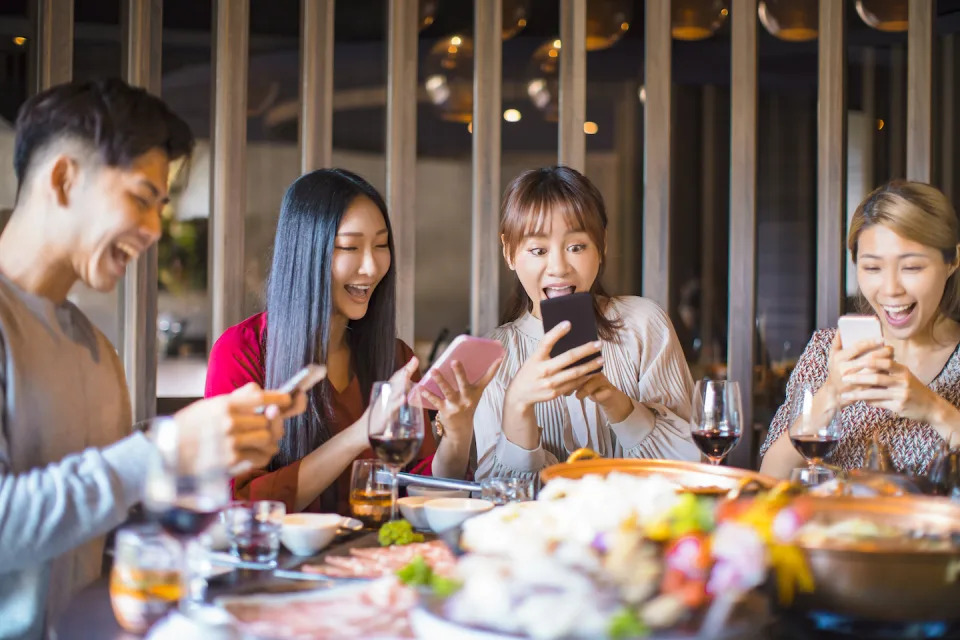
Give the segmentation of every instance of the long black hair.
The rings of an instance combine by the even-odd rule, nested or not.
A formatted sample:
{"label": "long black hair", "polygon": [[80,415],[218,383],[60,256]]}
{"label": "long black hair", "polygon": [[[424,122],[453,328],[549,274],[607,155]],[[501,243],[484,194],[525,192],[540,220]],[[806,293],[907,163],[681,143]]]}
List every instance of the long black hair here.
{"label": "long black hair", "polygon": [[[389,236],[390,265],[385,275],[373,291],[365,317],[348,322],[346,337],[351,353],[351,366],[357,377],[363,398],[368,397],[373,382],[389,378],[396,368],[395,274],[393,237],[385,202],[377,190],[357,174],[341,169],[322,169],[300,176],[287,190],[283,198],[276,234],[272,264],[267,286],[266,376],[266,388],[276,388],[307,363],[326,363],[329,344],[331,318],[334,312],[331,267],[337,231],[346,211],[357,198],[364,197],[372,201],[382,213]],[[278,451],[269,466],[272,471],[300,459],[331,438],[331,385],[325,380],[310,395],[307,412],[288,420]]]}

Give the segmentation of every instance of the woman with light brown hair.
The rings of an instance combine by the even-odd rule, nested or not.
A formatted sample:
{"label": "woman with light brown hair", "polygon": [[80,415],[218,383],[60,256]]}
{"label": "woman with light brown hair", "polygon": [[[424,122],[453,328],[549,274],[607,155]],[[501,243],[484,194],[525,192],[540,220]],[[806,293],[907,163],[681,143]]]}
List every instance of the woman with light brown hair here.
{"label": "woman with light brown hair", "polygon": [[[494,380],[486,387],[473,421],[479,462],[476,476],[536,476],[543,467],[561,460],[577,448],[588,447],[608,457],[700,459],[700,455],[690,436],[690,401],[692,380],[670,318],[652,301],[634,296],[610,297],[600,282],[605,260],[607,219],[602,197],[590,180],[571,168],[559,166],[526,171],[510,183],[503,200],[500,231],[504,258],[517,277],[514,293],[503,320],[505,324],[492,333],[508,352]],[[550,358],[551,347],[570,329],[562,323],[544,335],[540,312],[540,301],[577,292],[591,292],[600,340]],[[576,365],[583,357],[590,361]]]}
{"label": "woman with light brown hair", "polygon": [[805,387],[813,392],[813,412],[828,415],[835,411],[841,426],[840,441],[830,462],[848,470],[861,467],[868,446],[874,436],[889,449],[894,466],[901,471],[924,472],[941,445],[960,446],[960,276],[958,272],[960,237],[956,212],[946,197],[932,186],[916,182],[894,181],[874,190],[858,207],[852,219],[847,245],[856,268],[860,294],[871,312],[880,319],[883,341],[841,346],[836,328],[816,331],[789,379],[786,399],[774,418],[760,454],[765,456],[760,471],[785,478],[803,459],[792,447],[787,433]]}

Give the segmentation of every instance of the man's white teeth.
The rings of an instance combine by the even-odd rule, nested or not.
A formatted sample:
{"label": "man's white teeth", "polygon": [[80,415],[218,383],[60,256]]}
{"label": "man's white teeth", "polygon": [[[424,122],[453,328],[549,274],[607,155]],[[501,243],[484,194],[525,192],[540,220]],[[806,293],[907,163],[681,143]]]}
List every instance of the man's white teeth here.
{"label": "man's white teeth", "polygon": [[122,241],[118,241],[120,242],[115,243],[116,248],[123,252],[125,254],[131,259],[135,259],[138,255],[138,252],[134,246]]}

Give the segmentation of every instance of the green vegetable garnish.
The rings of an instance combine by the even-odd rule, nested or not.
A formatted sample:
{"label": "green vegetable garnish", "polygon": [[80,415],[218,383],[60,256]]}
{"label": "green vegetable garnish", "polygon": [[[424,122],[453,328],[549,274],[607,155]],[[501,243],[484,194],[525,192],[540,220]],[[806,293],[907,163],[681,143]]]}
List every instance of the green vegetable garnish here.
{"label": "green vegetable garnish", "polygon": [[408,586],[429,588],[437,596],[443,598],[448,597],[457,591],[461,585],[458,581],[438,575],[432,569],[421,556],[415,556],[411,562],[396,572],[399,579]]}
{"label": "green vegetable garnish", "polygon": [[381,546],[400,545],[405,545],[424,541],[424,536],[414,532],[412,526],[408,521],[402,519],[388,522],[381,526],[378,533],[378,541]]}
{"label": "green vegetable garnish", "polygon": [[625,607],[612,617],[609,624],[608,631],[609,637],[614,640],[642,637],[649,635],[650,630],[639,617],[636,611],[630,608]]}

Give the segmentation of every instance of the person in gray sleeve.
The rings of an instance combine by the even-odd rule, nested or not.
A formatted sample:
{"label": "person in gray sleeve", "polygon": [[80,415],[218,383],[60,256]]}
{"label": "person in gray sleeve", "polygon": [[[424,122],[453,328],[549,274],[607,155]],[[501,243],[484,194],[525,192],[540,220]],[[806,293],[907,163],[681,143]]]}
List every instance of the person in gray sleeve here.
{"label": "person in gray sleeve", "polygon": [[[190,155],[195,142],[187,124],[158,99],[119,80],[67,83],[39,93],[24,104],[17,118],[14,166],[18,190],[15,208],[0,238],[0,640],[40,640],[72,593],[99,575],[104,534],[125,520],[129,508],[141,500],[151,444],[141,432],[132,434],[129,396],[121,364],[112,345],[66,296],[76,282],[106,293],[115,288],[129,264],[161,237],[160,212],[167,201],[171,161]],[[264,466],[276,450],[284,418],[305,409],[303,399],[249,385],[231,394],[195,403],[174,416],[184,431],[217,429],[235,464]]]}

